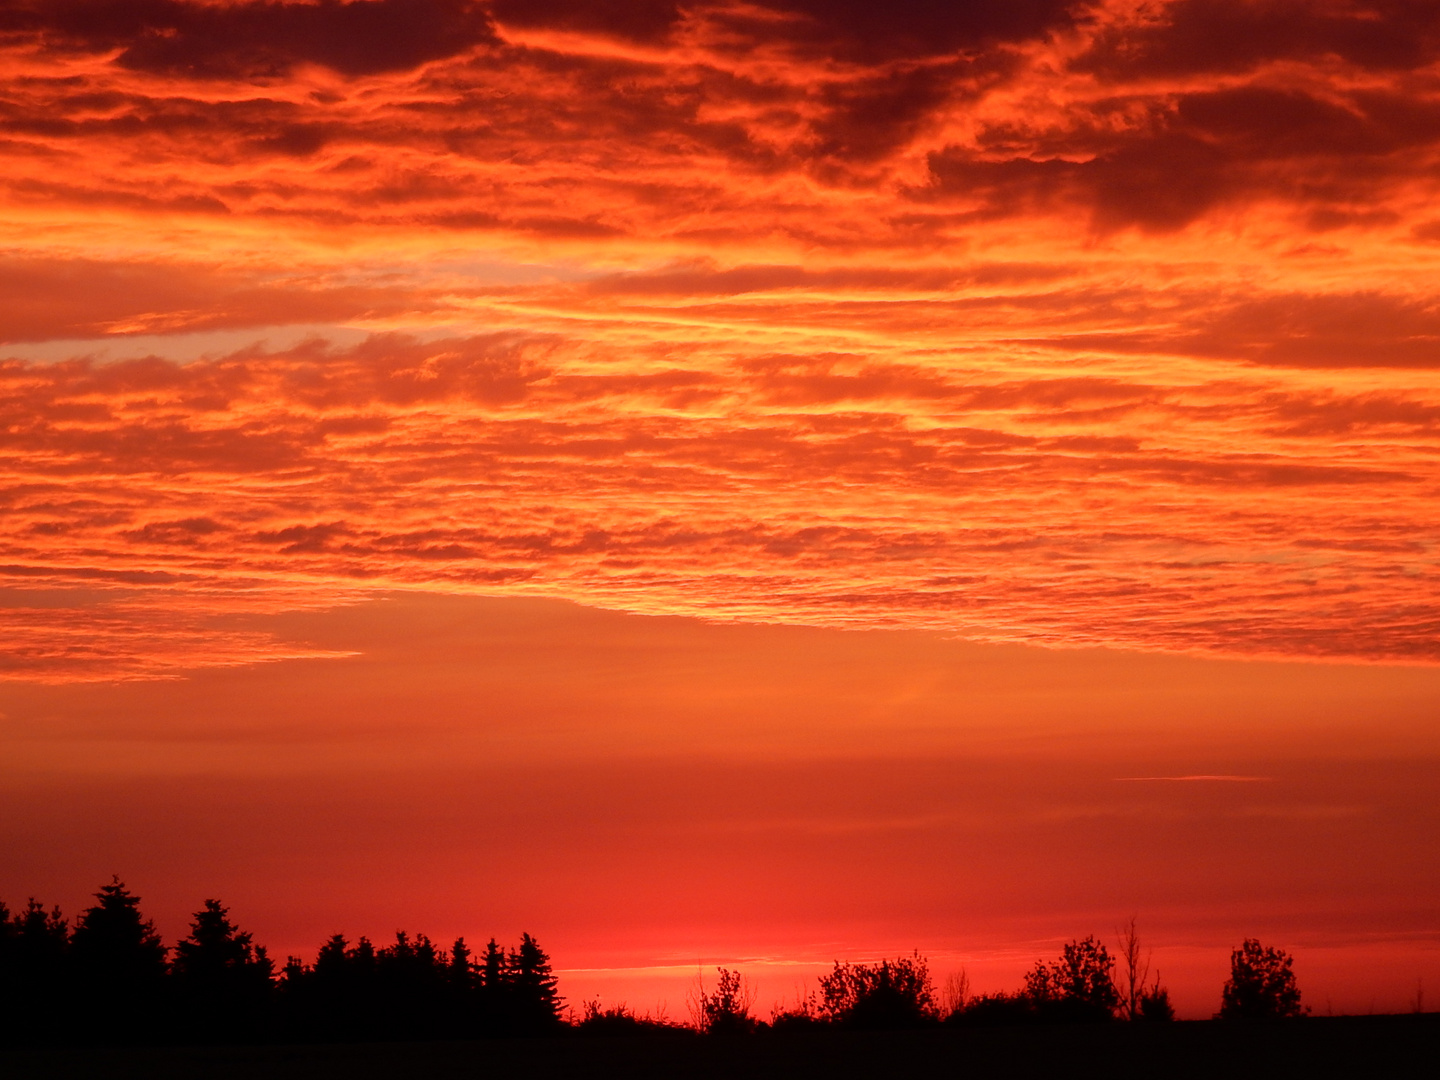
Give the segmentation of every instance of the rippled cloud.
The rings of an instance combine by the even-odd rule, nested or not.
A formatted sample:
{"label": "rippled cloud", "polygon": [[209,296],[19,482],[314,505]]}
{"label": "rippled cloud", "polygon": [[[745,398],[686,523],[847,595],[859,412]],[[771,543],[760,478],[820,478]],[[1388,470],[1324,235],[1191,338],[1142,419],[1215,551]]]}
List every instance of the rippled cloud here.
{"label": "rippled cloud", "polygon": [[[0,101],[0,506],[0,571],[15,582],[9,672],[54,679],[166,674],[205,654],[222,663],[292,653],[245,621],[271,610],[338,603],[393,587],[555,595],[629,610],[846,626],[920,626],[987,640],[1429,662],[1437,660],[1436,431],[1440,408],[1440,220],[1434,212],[1440,129],[1440,19],[1428,3],[1160,3],[577,3],[535,0],[73,3],[10,4],[0,21],[7,76]],[[80,588],[101,593],[94,603],[32,606]],[[195,336],[222,332],[229,344],[196,349]]]}

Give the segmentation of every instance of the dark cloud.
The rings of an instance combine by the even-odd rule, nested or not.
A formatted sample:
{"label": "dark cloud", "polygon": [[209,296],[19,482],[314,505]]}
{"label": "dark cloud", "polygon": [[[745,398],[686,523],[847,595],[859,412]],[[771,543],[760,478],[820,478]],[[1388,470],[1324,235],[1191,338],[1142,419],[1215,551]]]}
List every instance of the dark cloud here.
{"label": "dark cloud", "polygon": [[1015,214],[1071,203],[1089,207],[1093,224],[1103,229],[1134,225],[1157,233],[1181,228],[1227,200],[1273,197],[1309,209],[1308,223],[1316,232],[1348,224],[1386,224],[1394,219],[1365,203],[1388,183],[1413,176],[1416,164],[1408,154],[1440,145],[1440,106],[1379,89],[1326,99],[1295,90],[1264,86],[1185,93],[1150,104],[1150,119],[1134,128],[1117,132],[1098,109],[1091,123],[1061,132],[1025,132],[1012,123],[982,133],[980,149],[952,148],[932,155],[930,161],[938,192],[981,200],[992,215]]}
{"label": "dark cloud", "polygon": [[1231,159],[1217,146],[1181,132],[1161,132],[1132,139],[1083,161],[1055,158],[1018,157],[998,160],[981,157],[968,150],[954,149],[930,155],[930,168],[936,184],[931,192],[981,203],[983,216],[1003,216],[1055,209],[1069,202],[1089,208],[1093,224],[1103,228],[1132,225],[1155,231],[1169,231],[1188,225],[1232,191],[1236,181],[1227,168]]}
{"label": "dark cloud", "polygon": [[1030,40],[1071,22],[1075,0],[900,0],[883,5],[864,0],[763,0],[749,7],[708,0],[688,4],[667,0],[495,0],[490,7],[499,22],[513,26],[598,33],[644,42],[664,41],[685,18],[715,21],[740,40],[786,44],[806,52],[871,62],[942,55],[1004,41]]}
{"label": "dark cloud", "polygon": [[1440,368],[1440,305],[1432,300],[1416,300],[1374,292],[1356,292],[1336,295],[1284,295],[1244,302],[1214,317],[1209,326],[1194,337],[1198,347],[1213,354],[1240,356],[1262,364],[1302,367]]}
{"label": "dark cloud", "polygon": [[1210,301],[1209,310],[1194,313],[1186,324],[1166,330],[1151,328],[1125,332],[1085,332],[1034,341],[1063,349],[1099,349],[1122,353],[1187,355],[1248,362],[1273,367],[1315,368],[1440,369],[1440,305],[1430,299],[1415,299],[1367,290],[1326,294],[1287,293],[1227,302]]}
{"label": "dark cloud", "polygon": [[495,18],[503,24],[526,28],[538,28],[597,33],[640,41],[655,41],[665,38],[682,17],[681,4],[672,0],[493,0],[490,6]]}
{"label": "dark cloud", "polygon": [[749,24],[752,32],[776,35],[812,52],[871,62],[944,55],[1001,43],[1037,39],[1054,30],[1074,24],[1075,0],[975,0],[959,3],[949,0],[898,0],[884,4],[866,0],[762,0],[762,7],[794,18],[779,25],[768,19]]}
{"label": "dark cloud", "polygon": [[1424,65],[1434,58],[1440,45],[1440,8],[1431,0],[1355,0],[1351,2],[1317,3],[1312,0],[1180,0],[1158,9],[1159,17],[1147,23],[1117,25],[1099,35],[1088,55],[1075,65],[1114,78],[1248,71],[1277,60],[1312,60],[1329,55],[1370,70],[1408,69]]}
{"label": "dark cloud", "polygon": [[828,112],[816,125],[814,152],[817,156],[838,158],[848,161],[878,161],[909,141],[921,123],[953,93],[956,73],[947,67],[921,67],[906,71],[886,73],[875,77],[834,84],[822,95]]}
{"label": "dark cloud", "polygon": [[494,38],[486,12],[468,0],[320,0],[306,3],[258,2],[221,5],[165,0],[21,0],[0,12],[0,31],[35,37],[51,48],[105,52],[119,49],[118,63],[132,69],[161,74],[232,78],[281,76],[298,63],[318,63],[350,76],[413,68],[428,61],[455,55]]}

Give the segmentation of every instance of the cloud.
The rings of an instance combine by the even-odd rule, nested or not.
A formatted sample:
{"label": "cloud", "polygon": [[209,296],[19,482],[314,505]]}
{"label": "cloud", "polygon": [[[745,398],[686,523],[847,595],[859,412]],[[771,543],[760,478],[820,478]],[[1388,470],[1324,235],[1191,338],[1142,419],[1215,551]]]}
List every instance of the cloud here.
{"label": "cloud", "polygon": [[1121,777],[1117,779],[1126,782],[1228,782],[1243,783],[1272,781],[1272,777],[1245,775],[1202,775]]}
{"label": "cloud", "polygon": [[485,11],[469,0],[312,0],[308,2],[276,2],[269,0],[235,3],[215,3],[180,0],[52,0],[22,2],[0,15],[0,30],[30,38],[44,47],[104,53],[118,50],[117,65],[138,71],[195,78],[281,78],[298,64],[320,64],[346,75],[366,75],[413,68],[428,61],[448,57],[494,39]]}
{"label": "cloud", "polygon": [[736,45],[745,40],[779,43],[800,53],[873,63],[892,59],[934,56],[1006,42],[1029,40],[1073,24],[1071,0],[985,0],[959,5],[936,0],[902,0],[883,8],[856,0],[767,0],[745,5],[703,0],[685,4],[667,0],[493,0],[492,11],[503,26],[593,33],[646,43],[671,41],[685,24],[719,27]]}
{"label": "cloud", "polygon": [[[623,348],[565,336],[508,333],[422,340],[390,332],[346,348],[313,342],[279,352],[256,349],[180,364],[160,360],[5,364],[0,439],[8,464],[0,477],[5,573],[54,588],[86,583],[145,590],[146,604],[197,606],[183,624],[204,628],[203,611],[235,588],[274,605],[327,603],[358,590],[400,586],[577,597],[630,610],[682,612],[723,619],[941,629],[986,639],[1286,655],[1432,659],[1438,614],[1418,590],[1433,574],[1421,537],[1433,515],[1427,412],[1419,400],[1302,392],[1262,383],[1173,381],[1158,367],[1147,377],[1008,377],[980,366],[956,371],[946,356],[769,355],[728,361],[657,353],[641,371]],[[1335,445],[1330,430],[1387,423],[1388,453]]]}
{"label": "cloud", "polygon": [[[1175,231],[1228,204],[1277,199],[1308,209],[1310,226],[1319,232],[1334,225],[1367,220],[1354,209],[1393,183],[1403,182],[1418,166],[1417,152],[1432,153],[1440,140],[1440,105],[1386,92],[1360,92],[1323,99],[1302,91],[1272,86],[1248,86],[1177,94],[1151,102],[1142,120],[1118,131],[1097,115],[1091,124],[1063,132],[1026,132],[1011,121],[981,133],[978,146],[938,150],[928,159],[935,186],[927,195],[979,197],[994,214],[1015,214],[1070,205],[1088,209],[1100,229],[1137,226],[1154,231]],[[1371,208],[1369,220],[1382,225],[1396,219]]]}
{"label": "cloud", "polygon": [[1314,3],[1303,0],[1172,0],[1146,9],[1139,19],[1118,21],[1100,31],[1078,65],[1111,78],[1245,73],[1268,63],[1333,56],[1367,71],[1423,68],[1440,50],[1440,17],[1427,0],[1359,0],[1343,3]]}
{"label": "cloud", "polygon": [[437,310],[437,303],[413,289],[352,284],[328,275],[279,275],[230,270],[191,260],[181,262],[14,256],[0,255],[0,341],[8,343],[143,333],[171,333],[299,323],[334,323]]}
{"label": "cloud", "polygon": [[1440,130],[1432,14],[1424,4],[1157,4],[541,3],[106,3],[10,5],[0,19],[7,88],[0,106],[0,350],[1,562],[28,581],[164,591],[254,589],[281,604],[391,586],[545,593],[637,610],[840,625],[925,627],[1001,640],[1270,654],[1434,659],[1434,371],[1440,358],[1433,241]]}
{"label": "cloud", "polygon": [[682,5],[674,0],[515,0],[494,0],[490,7],[497,19],[507,26],[598,33],[638,41],[664,40],[684,17]]}

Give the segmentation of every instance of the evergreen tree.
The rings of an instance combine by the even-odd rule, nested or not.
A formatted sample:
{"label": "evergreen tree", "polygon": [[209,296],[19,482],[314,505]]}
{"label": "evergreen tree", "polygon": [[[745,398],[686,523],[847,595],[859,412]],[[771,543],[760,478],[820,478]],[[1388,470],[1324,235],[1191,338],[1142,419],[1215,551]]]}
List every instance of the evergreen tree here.
{"label": "evergreen tree", "polygon": [[312,970],[315,977],[319,980],[333,979],[342,980],[349,969],[349,959],[348,955],[349,943],[343,935],[338,933],[331,936],[320,948]]}
{"label": "evergreen tree", "polygon": [[140,898],[129,892],[117,876],[95,894],[97,903],[81,914],[71,938],[70,949],[80,1008],[81,1036],[126,1041],[149,1038],[158,1033],[161,1001],[167,967],[166,950],[153,925],[139,911]]}
{"label": "evergreen tree", "polygon": [[251,934],[240,930],[228,919],[228,911],[219,901],[211,899],[194,916],[190,935],[176,946],[172,970],[179,993],[179,1004],[192,1035],[227,1035],[233,1037],[254,1037],[263,1025],[273,982],[273,966],[263,946],[254,946]]}
{"label": "evergreen tree", "polygon": [[0,902],[0,1041],[37,1041],[60,1036],[65,1016],[64,1002],[69,927],[57,907],[48,913],[33,897],[23,911],[12,913]]}
{"label": "evergreen tree", "polygon": [[487,944],[485,954],[480,966],[480,973],[482,985],[487,989],[498,993],[503,983],[505,975],[505,958],[503,950],[499,947],[495,939],[491,938]]}
{"label": "evergreen tree", "polygon": [[70,938],[69,927],[57,906],[48,912],[32,897],[25,910],[6,919],[5,940],[4,981],[27,993],[43,992],[58,993],[63,982]]}
{"label": "evergreen tree", "polygon": [[194,915],[189,936],[177,944],[171,970],[178,980],[193,992],[216,987],[268,985],[273,973],[273,966],[263,946],[254,946],[251,933],[239,930],[229,919],[227,910],[219,900],[205,900],[203,909]]}
{"label": "evergreen tree", "polygon": [[509,969],[504,951],[492,937],[487,943],[482,959],[476,966],[477,990],[476,997],[475,1026],[481,1033],[496,1034],[508,1029],[510,1024],[512,1000],[509,982]]}
{"label": "evergreen tree", "polygon": [[456,1036],[469,1037],[478,1033],[481,1026],[476,1011],[479,996],[478,975],[472,953],[463,937],[459,937],[452,944],[444,974],[446,984],[445,1011],[447,1029]]}
{"label": "evergreen tree", "polygon": [[467,993],[473,988],[475,981],[475,973],[471,952],[462,936],[456,939],[450,950],[447,973],[448,981],[458,992]]}
{"label": "evergreen tree", "polygon": [[557,991],[557,981],[550,964],[550,959],[529,934],[524,933],[518,950],[512,951],[507,958],[507,971],[512,1007],[512,1021],[518,1030],[529,1032],[542,1031],[559,1025],[562,1000]]}
{"label": "evergreen tree", "polygon": [[395,943],[379,950],[376,955],[378,979],[376,1001],[384,1030],[393,1038],[433,1037],[443,1033],[448,993],[448,960],[423,933],[412,938],[405,931],[397,931]]}

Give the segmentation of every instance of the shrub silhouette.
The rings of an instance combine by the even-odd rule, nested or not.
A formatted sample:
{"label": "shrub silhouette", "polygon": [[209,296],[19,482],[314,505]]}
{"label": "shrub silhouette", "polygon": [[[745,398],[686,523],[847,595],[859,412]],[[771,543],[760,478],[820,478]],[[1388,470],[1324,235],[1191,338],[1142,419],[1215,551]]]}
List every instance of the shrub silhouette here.
{"label": "shrub silhouette", "polygon": [[772,1031],[791,1032],[814,1029],[824,1026],[826,1021],[821,1018],[815,993],[802,994],[797,991],[797,999],[793,1006],[786,1008],[778,1004],[772,1007],[769,1025]]}
{"label": "shrub silhouette", "polygon": [[583,1003],[582,1017],[575,1025],[576,1030],[582,1035],[603,1036],[622,1036],[668,1034],[683,1034],[687,1030],[661,1017],[638,1016],[623,1003],[609,1008],[601,1008],[598,999]]}
{"label": "shrub silhouette", "polygon": [[1222,990],[1222,1005],[1219,1015],[1221,1019],[1261,1020],[1302,1016],[1299,991],[1292,969],[1293,959],[1283,950],[1262,946],[1258,940],[1246,938],[1239,949],[1232,950],[1230,977]]}
{"label": "shrub silhouette", "polygon": [[1137,1013],[1131,1018],[1147,1022],[1166,1022],[1175,1020],[1175,1012],[1168,993],[1168,989],[1160,985],[1158,971],[1155,982],[1150,988],[1141,992],[1137,1000]]}
{"label": "shrub silhouette", "polygon": [[877,964],[835,964],[834,971],[820,979],[820,1014],[827,1021],[851,1028],[876,1029],[918,1027],[936,1020],[934,994],[926,960],[917,952],[908,957],[881,961]]}
{"label": "shrub silhouette", "polygon": [[691,1009],[697,1030],[706,1034],[740,1034],[752,1031],[756,1025],[749,1012],[754,996],[753,990],[741,974],[722,967],[717,967],[718,980],[714,991],[707,991],[701,981],[691,1001]]}
{"label": "shrub silhouette", "polygon": [[1038,1018],[1034,1003],[1024,992],[1013,994],[997,992],[970,996],[963,1007],[946,1018],[947,1024],[966,1026],[1010,1025],[1033,1022]]}

